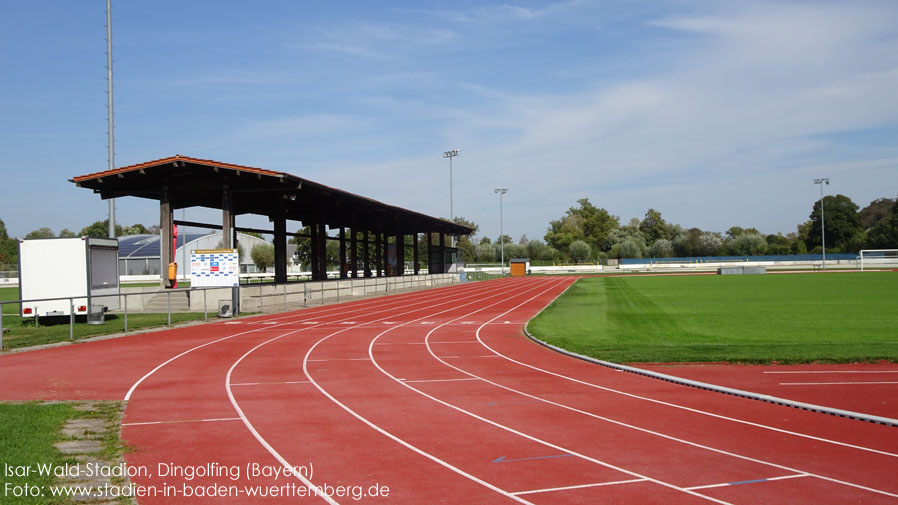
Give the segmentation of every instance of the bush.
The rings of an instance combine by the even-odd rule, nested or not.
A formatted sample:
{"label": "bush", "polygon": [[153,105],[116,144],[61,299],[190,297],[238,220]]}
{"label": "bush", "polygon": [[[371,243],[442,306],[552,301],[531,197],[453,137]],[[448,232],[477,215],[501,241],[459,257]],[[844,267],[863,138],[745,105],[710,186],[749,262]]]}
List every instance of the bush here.
{"label": "bush", "polygon": [[584,262],[589,260],[591,256],[591,247],[585,242],[581,240],[575,240],[569,247],[569,253],[571,261],[576,263],[579,262]]}

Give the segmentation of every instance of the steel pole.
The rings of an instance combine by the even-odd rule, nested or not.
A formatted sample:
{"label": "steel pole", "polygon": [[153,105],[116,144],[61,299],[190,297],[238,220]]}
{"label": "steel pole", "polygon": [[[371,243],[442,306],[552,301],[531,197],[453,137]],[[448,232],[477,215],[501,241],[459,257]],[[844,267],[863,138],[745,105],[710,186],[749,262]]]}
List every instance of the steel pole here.
{"label": "steel pole", "polygon": [[820,198],[821,206],[821,228],[822,250],[822,255],[823,269],[825,270],[826,266],[825,243],[825,215],[824,208],[823,189],[823,185],[822,181],[820,185],[821,191],[821,200]]}
{"label": "steel pole", "polygon": [[[113,97],[113,74],[111,17],[111,0],[107,0],[107,83],[108,105],[108,170],[114,170],[114,120]],[[110,198],[109,203],[109,212],[108,235],[111,238],[115,238],[115,199]]]}
{"label": "steel pole", "polygon": [[500,240],[501,274],[503,277],[505,274],[504,263],[504,230],[503,201],[503,195],[509,190],[506,188],[497,188],[493,191],[500,195]]}

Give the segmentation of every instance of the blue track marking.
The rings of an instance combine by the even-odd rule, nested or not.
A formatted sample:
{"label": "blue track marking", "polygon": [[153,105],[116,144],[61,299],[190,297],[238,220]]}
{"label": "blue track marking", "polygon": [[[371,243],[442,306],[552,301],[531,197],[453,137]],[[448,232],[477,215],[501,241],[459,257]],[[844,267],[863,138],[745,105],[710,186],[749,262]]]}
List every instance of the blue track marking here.
{"label": "blue track marking", "polygon": [[545,456],[531,457],[512,459],[506,459],[503,455],[493,461],[492,463],[514,462],[519,461],[531,460],[546,459],[566,457],[571,457],[571,454],[562,454],[558,455],[553,455]]}
{"label": "blue track marking", "polygon": [[738,485],[747,484],[757,483],[770,481],[770,479],[766,478],[762,479],[750,480],[745,481],[733,482],[727,484],[727,485],[732,486]]}

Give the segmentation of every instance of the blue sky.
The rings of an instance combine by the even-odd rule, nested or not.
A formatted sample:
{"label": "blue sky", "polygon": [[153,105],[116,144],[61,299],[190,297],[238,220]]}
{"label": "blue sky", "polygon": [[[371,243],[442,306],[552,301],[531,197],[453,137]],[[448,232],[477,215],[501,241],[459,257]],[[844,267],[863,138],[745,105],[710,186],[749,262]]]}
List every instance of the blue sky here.
{"label": "blue sky", "polygon": [[[499,235],[498,187],[510,188],[504,199],[504,231],[514,237],[542,238],[549,223],[584,196],[627,222],[655,207],[668,221],[712,231],[751,225],[766,233],[790,232],[807,217],[820,190],[811,179],[829,176],[828,192],[846,194],[862,207],[874,199],[898,194],[898,2],[796,2],[642,1],[490,2],[163,1],[113,1],[116,166],[179,154],[283,171],[431,215],[449,216],[448,163],[442,151],[461,148],[454,162],[454,213],[479,223],[482,235]],[[106,217],[107,203],[68,182],[68,178],[106,169],[105,1],[3,2],[0,95],[0,217],[14,237],[43,226],[75,230]],[[124,225],[158,223],[158,207],[151,201],[129,198],[117,200],[117,220]],[[186,219],[218,221],[217,212],[189,208]],[[240,217],[237,225],[267,226],[267,218]]]}

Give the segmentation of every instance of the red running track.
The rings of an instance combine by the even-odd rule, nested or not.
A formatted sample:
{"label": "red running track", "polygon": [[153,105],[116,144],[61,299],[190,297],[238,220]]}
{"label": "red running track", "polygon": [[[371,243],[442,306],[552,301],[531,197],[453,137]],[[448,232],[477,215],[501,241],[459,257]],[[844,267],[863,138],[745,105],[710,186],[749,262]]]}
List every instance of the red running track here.
{"label": "red running track", "polygon": [[[541,277],[483,282],[116,340],[0,357],[0,398],[66,397],[128,398],[122,436],[135,450],[126,456],[128,464],[149,474],[131,479],[157,495],[138,499],[139,503],[516,503],[898,503],[898,429],[713,393],[617,371],[568,358],[527,340],[521,326],[575,280]],[[330,497],[250,497],[247,491],[303,495],[309,486],[321,486]],[[212,475],[171,475],[173,469]],[[247,475],[247,471],[264,470],[268,475]],[[288,475],[270,473],[289,467]]]}

